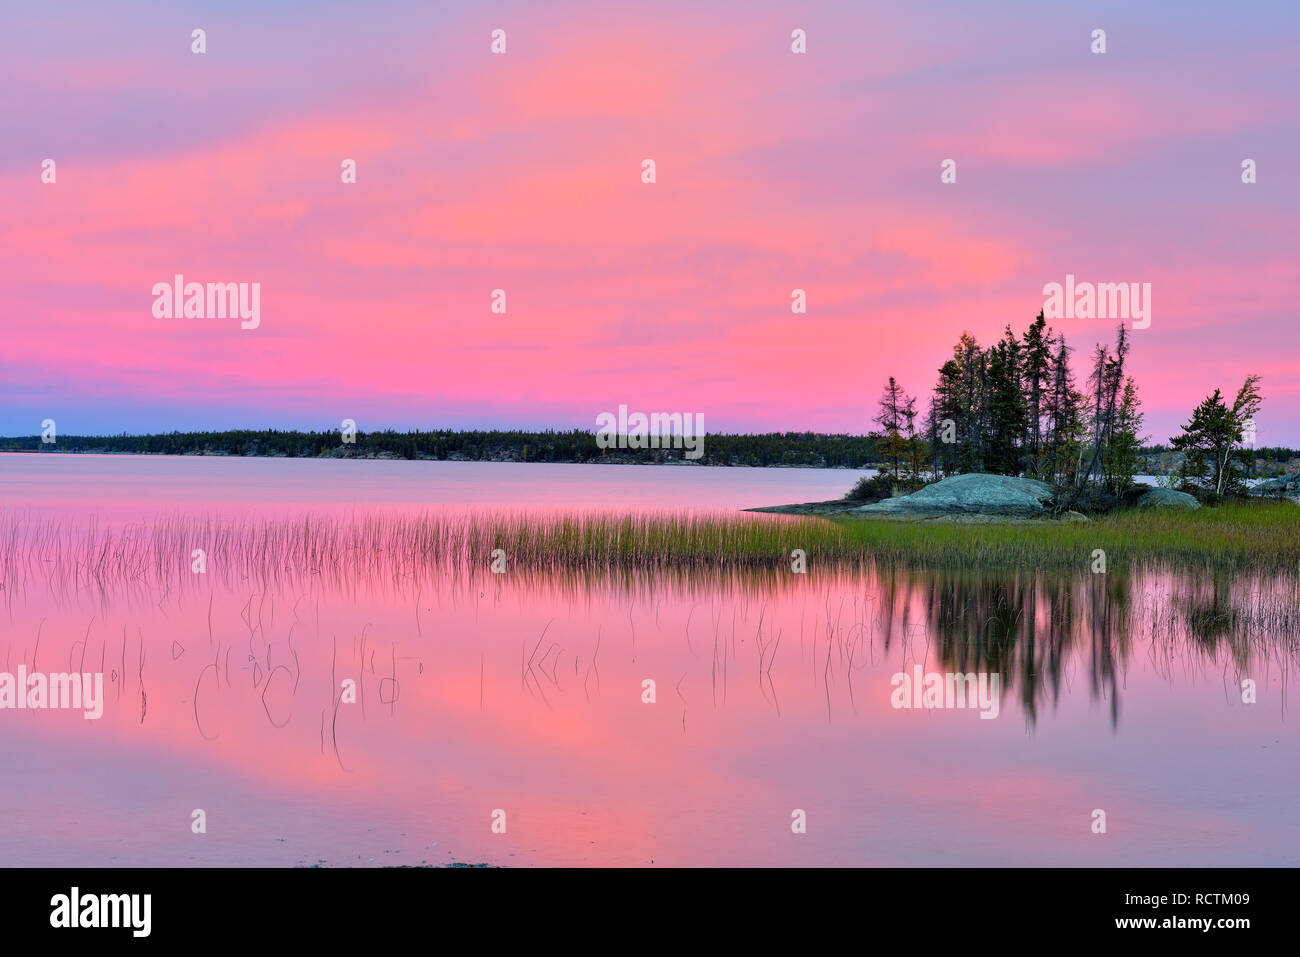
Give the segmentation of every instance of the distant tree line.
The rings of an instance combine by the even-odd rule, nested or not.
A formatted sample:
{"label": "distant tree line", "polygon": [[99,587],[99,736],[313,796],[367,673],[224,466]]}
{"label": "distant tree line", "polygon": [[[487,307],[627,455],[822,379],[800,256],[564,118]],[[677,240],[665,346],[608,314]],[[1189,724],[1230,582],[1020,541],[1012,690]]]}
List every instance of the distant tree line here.
{"label": "distant tree line", "polygon": [[[683,460],[682,449],[600,449],[594,432],[582,430],[559,431],[475,430],[396,431],[356,432],[354,443],[345,443],[341,431],[236,430],[217,432],[173,432],[164,434],[97,436],[58,435],[56,443],[44,445],[38,435],[0,439],[0,451],[132,453],[143,454],[308,457],[378,457],[408,459],[586,463],[663,463]],[[699,464],[721,466],[790,466],[836,468],[867,468],[881,460],[876,440],[868,436],[801,432],[755,434],[706,434]]]}
{"label": "distant tree line", "polygon": [[[883,474],[855,492],[864,496],[889,494],[892,486],[916,487],[933,478],[969,471],[1034,477],[1079,492],[1091,487],[1116,496],[1132,485],[1147,455],[1175,451],[1182,455],[1176,478],[1184,487],[1217,495],[1237,494],[1259,458],[1283,467],[1300,454],[1287,448],[1252,449],[1254,421],[1262,402],[1257,374],[1248,376],[1230,405],[1218,388],[1201,403],[1169,446],[1144,447],[1138,388],[1125,369],[1131,343],[1122,325],[1113,346],[1096,345],[1084,389],[1077,388],[1065,337],[1049,328],[1042,312],[1019,337],[1007,326],[1001,340],[985,348],[964,331],[941,368],[926,415],[892,376],[885,385],[874,422],[881,428],[867,435],[802,432],[706,435],[698,465],[723,466],[855,468],[881,467]],[[663,463],[684,461],[684,449],[601,449],[594,431],[457,430],[357,432],[348,442],[341,431],[242,430],[106,436],[61,435],[49,446],[36,435],[0,439],[0,451],[304,457],[373,457],[411,459],[572,463]]]}

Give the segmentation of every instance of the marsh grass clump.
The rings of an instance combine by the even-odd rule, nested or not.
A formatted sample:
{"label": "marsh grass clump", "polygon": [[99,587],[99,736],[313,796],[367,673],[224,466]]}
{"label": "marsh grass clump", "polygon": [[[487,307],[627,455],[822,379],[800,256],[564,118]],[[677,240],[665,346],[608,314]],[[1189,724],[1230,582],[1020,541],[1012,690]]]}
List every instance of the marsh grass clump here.
{"label": "marsh grass clump", "polygon": [[1104,549],[1111,566],[1165,565],[1240,570],[1294,570],[1300,567],[1300,510],[1290,503],[1234,503],[1193,511],[1127,509],[1111,512],[1087,522],[991,523],[974,525],[932,522],[895,523],[843,518],[829,520],[845,529],[845,546],[868,552],[877,560],[929,567],[1029,567],[1066,569],[1082,567],[1094,549]]}
{"label": "marsh grass clump", "polygon": [[11,590],[37,578],[62,590],[191,578],[191,551],[204,547],[208,562],[225,573],[269,577],[321,575],[340,581],[387,578],[397,581],[448,567],[473,574],[487,570],[494,550],[503,549],[512,568],[541,573],[560,571],[789,572],[792,551],[802,549],[811,568],[844,570],[885,565],[921,568],[1053,569],[1065,571],[1086,569],[1095,549],[1104,549],[1110,568],[1160,566],[1245,572],[1300,569],[1300,511],[1290,502],[1230,503],[1196,511],[1120,510],[1087,522],[962,524],[734,513],[547,514],[479,512],[457,515],[433,512],[227,519],[174,514],[131,525],[76,524],[57,519],[0,510],[0,582]]}

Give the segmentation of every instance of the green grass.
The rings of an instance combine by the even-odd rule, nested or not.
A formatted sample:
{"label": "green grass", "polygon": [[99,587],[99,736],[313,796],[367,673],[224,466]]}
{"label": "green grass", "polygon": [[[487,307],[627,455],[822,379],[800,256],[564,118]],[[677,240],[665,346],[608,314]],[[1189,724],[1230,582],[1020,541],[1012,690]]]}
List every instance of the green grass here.
{"label": "green grass", "polygon": [[573,566],[788,567],[791,551],[803,548],[810,561],[852,565],[871,561],[920,567],[1089,569],[1094,549],[1105,550],[1108,568],[1157,563],[1185,567],[1202,566],[1231,569],[1300,569],[1300,509],[1291,503],[1226,504],[1194,511],[1127,510],[1081,522],[965,524],[896,522],[846,517],[828,518],[746,516],[567,517],[544,522],[510,521],[478,529],[492,544],[527,564]]}
{"label": "green grass", "polygon": [[541,522],[510,521],[478,529],[496,547],[528,565],[643,567],[788,567],[792,550],[803,549],[811,562],[853,565],[869,562],[940,568],[1040,568],[1088,570],[1095,549],[1105,550],[1108,568],[1152,564],[1249,570],[1300,569],[1300,510],[1293,503],[1227,504],[1195,511],[1127,510],[1081,522],[966,524],[896,522],[844,517],[831,518],[746,516],[570,517]]}
{"label": "green grass", "polygon": [[1105,550],[1108,567],[1158,563],[1184,567],[1199,566],[1241,569],[1300,569],[1300,508],[1289,502],[1229,503],[1195,511],[1129,509],[1094,518],[1088,522],[968,525],[887,523],[852,519],[835,519],[846,541],[882,560],[936,567],[983,567],[1089,568],[1093,549]]}

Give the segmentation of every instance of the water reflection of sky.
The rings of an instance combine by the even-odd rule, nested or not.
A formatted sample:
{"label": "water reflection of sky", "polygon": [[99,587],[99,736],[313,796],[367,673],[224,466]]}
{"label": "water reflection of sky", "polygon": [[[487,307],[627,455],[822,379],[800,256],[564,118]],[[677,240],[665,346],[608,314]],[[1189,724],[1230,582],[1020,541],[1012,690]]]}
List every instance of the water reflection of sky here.
{"label": "water reflection of sky", "polygon": [[[1196,608],[1279,609],[1295,602],[1291,584],[1146,573],[1133,577],[887,573],[616,579],[516,575],[407,579],[377,570],[351,581],[311,574],[266,586],[244,570],[101,589],[33,574],[4,591],[0,640],[7,667],[104,669],[108,701],[102,721],[63,712],[3,712],[0,863],[362,865],[397,863],[870,865],[943,864],[1295,865],[1300,852],[1294,809],[1300,774],[1284,689],[1297,673],[1295,637],[1246,614],[1225,627]],[[342,502],[340,491],[305,483],[293,462],[234,469],[239,481],[185,478],[188,461],[149,498],[145,476],[157,460],[104,459],[101,496],[84,477],[26,487],[5,502],[48,516],[57,500],[190,509],[218,504]],[[890,677],[918,662],[928,670],[996,670],[1002,679],[1001,712],[894,710]],[[813,500],[851,475],[773,469],[747,487],[744,470],[664,470],[702,507],[724,507],[730,494]],[[622,495],[646,494],[638,470],[598,466]],[[557,488],[516,492],[548,508],[573,496],[562,471]],[[425,496],[393,479],[390,507]],[[343,678],[358,681],[359,703],[338,703]],[[1241,678],[1258,682],[1258,704],[1241,704]],[[739,475],[740,494],[712,484],[711,474]],[[22,481],[8,456],[0,472],[11,493]],[[400,469],[412,463],[320,463],[310,465]],[[207,812],[208,834],[190,833],[192,809]],[[1108,812],[1108,834],[1091,833],[1093,809]],[[794,809],[808,813],[807,834],[790,833]],[[508,833],[493,835],[490,814],[505,809]],[[465,495],[492,497],[490,484],[465,482]],[[656,680],[656,703],[642,703],[643,679]],[[590,503],[614,495],[593,481]]]}
{"label": "water reflection of sky", "polygon": [[644,508],[651,502],[658,509],[736,509],[841,498],[867,470],[551,464],[173,456],[52,455],[0,453],[0,504],[76,514],[97,514],[106,520],[138,520],[169,509],[200,509],[228,514],[276,514],[308,507],[333,510],[485,506],[516,509]]}
{"label": "water reflection of sky", "polygon": [[[1,713],[0,757],[8,770],[0,808],[13,825],[0,847],[5,863],[371,863],[483,860],[514,864],[1089,864],[1294,864],[1300,844],[1293,812],[1298,751],[1283,712],[1283,681],[1295,672],[1260,648],[1244,671],[1259,682],[1259,704],[1240,705],[1236,669],[1184,640],[1120,639],[1103,655],[1093,623],[1081,620],[1062,637],[1056,676],[1036,685],[1032,720],[1016,658],[996,720],[981,720],[976,711],[894,710],[889,678],[917,661],[938,672],[956,667],[919,605],[930,591],[917,581],[894,593],[895,610],[913,606],[910,635],[878,610],[889,590],[881,583],[814,580],[771,598],[721,586],[707,598],[666,588],[648,600],[617,589],[578,595],[510,583],[423,593],[417,622],[414,597],[378,587],[346,597],[309,591],[263,596],[254,588],[173,594],[154,606],[39,600],[14,608],[4,631],[8,660],[30,662],[40,626],[40,665],[49,671],[85,657],[127,674],[108,677],[108,707],[98,723],[67,713]],[[359,681],[360,703],[337,707],[331,675]],[[1110,815],[1108,835],[1092,835],[1089,814],[1100,806]],[[189,834],[190,810],[207,811],[209,834]],[[808,811],[808,834],[790,834],[790,813]],[[507,835],[490,834],[489,815],[507,810]],[[656,704],[640,700],[646,677],[656,680]],[[1138,636],[1151,628],[1146,619],[1128,624]]]}

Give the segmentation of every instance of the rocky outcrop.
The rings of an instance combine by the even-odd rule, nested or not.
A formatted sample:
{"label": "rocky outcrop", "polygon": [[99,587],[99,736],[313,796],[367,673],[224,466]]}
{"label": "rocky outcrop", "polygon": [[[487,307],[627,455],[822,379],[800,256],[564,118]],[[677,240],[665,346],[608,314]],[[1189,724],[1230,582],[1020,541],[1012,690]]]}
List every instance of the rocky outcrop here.
{"label": "rocky outcrop", "polygon": [[1040,518],[1049,516],[1054,493],[1051,486],[1038,480],[990,474],[973,473],[954,476],[929,485],[914,493],[859,507],[857,513],[879,517],[928,518],[969,515]]}
{"label": "rocky outcrop", "polygon": [[1249,489],[1248,495],[1280,499],[1300,504],[1300,473],[1283,475],[1260,482]]}
{"label": "rocky outcrop", "polygon": [[1161,488],[1152,488],[1144,493],[1137,501],[1137,507],[1147,509],[1180,509],[1193,510],[1201,507],[1196,498],[1190,494],[1169,489]]}
{"label": "rocky outcrop", "polygon": [[1250,490],[1251,495],[1294,495],[1300,493],[1300,474],[1280,476],[1257,483]]}

